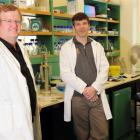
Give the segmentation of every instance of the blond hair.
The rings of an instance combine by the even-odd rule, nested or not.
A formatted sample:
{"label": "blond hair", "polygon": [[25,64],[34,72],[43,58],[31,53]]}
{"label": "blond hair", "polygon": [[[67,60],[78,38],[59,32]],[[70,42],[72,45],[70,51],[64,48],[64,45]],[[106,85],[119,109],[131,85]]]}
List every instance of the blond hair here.
{"label": "blond hair", "polygon": [[5,12],[14,11],[18,11],[19,14],[22,21],[22,16],[20,11],[15,5],[9,4],[0,4],[0,14],[1,16],[1,12]]}

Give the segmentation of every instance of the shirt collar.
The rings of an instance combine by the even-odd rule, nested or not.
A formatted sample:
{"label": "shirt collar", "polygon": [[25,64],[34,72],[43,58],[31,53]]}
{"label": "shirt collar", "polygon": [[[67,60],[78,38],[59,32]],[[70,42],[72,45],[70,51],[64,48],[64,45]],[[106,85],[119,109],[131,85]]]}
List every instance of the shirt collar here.
{"label": "shirt collar", "polygon": [[[77,37],[73,37],[73,41],[76,45],[77,43],[80,44],[78,43],[82,44],[75,38]],[[87,43],[86,44],[93,42],[92,41],[92,39],[88,37],[87,39]]]}
{"label": "shirt collar", "polygon": [[20,49],[18,43],[16,41],[16,51],[13,46],[13,45],[8,42],[0,37],[0,41],[10,50],[13,50],[18,52]]}

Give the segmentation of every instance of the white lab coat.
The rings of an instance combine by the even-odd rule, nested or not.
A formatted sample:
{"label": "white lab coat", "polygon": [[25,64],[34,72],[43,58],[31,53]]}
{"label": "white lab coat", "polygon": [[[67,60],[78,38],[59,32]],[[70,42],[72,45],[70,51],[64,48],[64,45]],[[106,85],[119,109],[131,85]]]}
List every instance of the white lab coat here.
{"label": "white lab coat", "polygon": [[[78,77],[75,74],[76,56],[76,49],[72,39],[71,39],[62,46],[60,53],[60,74],[62,79],[65,83],[66,85],[64,96],[64,120],[66,121],[70,121],[71,119],[71,101],[74,91],[75,90],[82,94],[83,91],[86,86],[86,83]],[[104,110],[106,117],[106,119],[111,119],[112,117],[112,116],[108,102],[105,92],[104,87],[105,82],[107,81],[109,64],[108,63],[107,59],[106,59],[103,47],[99,43],[94,40],[92,42],[92,48],[94,56],[96,68],[97,68],[97,77],[95,81],[92,85],[98,92],[97,94],[100,94],[103,105]]]}
{"label": "white lab coat", "polygon": [[[30,101],[28,89],[25,77],[22,74],[20,70],[20,65],[18,61],[16,59],[1,41],[0,43],[0,140],[33,140],[33,130],[31,118],[31,114]],[[33,77],[33,73],[31,65],[29,60],[23,49],[21,49],[25,60],[30,71]],[[39,140],[41,139],[37,138],[35,139]]]}

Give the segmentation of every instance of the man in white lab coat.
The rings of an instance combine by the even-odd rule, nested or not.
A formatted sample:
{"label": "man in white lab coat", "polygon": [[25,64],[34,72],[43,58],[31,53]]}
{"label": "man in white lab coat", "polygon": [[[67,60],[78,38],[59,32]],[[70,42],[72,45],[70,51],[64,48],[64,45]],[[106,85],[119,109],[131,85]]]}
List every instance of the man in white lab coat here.
{"label": "man in white lab coat", "polygon": [[107,124],[107,120],[112,118],[111,112],[108,103],[107,98],[105,94],[104,85],[107,80],[108,76],[108,71],[109,65],[102,46],[101,44],[92,39],[88,37],[88,33],[90,26],[89,19],[86,14],[82,13],[78,13],[73,16],[72,21],[75,32],[75,37],[70,40],[63,45],[60,52],[60,71],[62,79],[66,85],[64,96],[64,121],[71,121],[71,113],[72,113],[74,124],[75,132],[78,140],[105,140],[108,134]]}
{"label": "man in white lab coat", "polygon": [[0,140],[33,140],[34,138],[33,131],[33,127],[32,125],[35,120],[36,112],[36,94],[33,76],[33,73],[31,65],[29,59],[27,55],[21,47],[20,49],[20,47],[16,41],[19,33],[20,32],[21,20],[22,20],[20,12],[15,6],[11,5],[0,5]]}

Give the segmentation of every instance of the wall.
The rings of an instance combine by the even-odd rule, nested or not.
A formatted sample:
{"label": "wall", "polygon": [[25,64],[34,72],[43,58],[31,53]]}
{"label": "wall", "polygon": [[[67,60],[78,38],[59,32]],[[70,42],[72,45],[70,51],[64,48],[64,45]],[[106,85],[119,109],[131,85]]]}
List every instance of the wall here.
{"label": "wall", "polygon": [[[134,38],[136,41],[135,33],[133,33],[134,28],[136,30],[137,30],[135,25],[136,23],[137,16],[135,16],[135,18],[134,19],[134,15],[136,15],[136,11],[134,13],[135,5],[136,7],[135,1],[137,0],[111,0],[112,2],[116,4],[120,4],[120,50],[121,54],[120,59],[120,63],[122,68],[122,72],[124,72],[131,73],[131,69],[130,56],[131,47],[132,47],[134,43]],[[136,1],[139,1],[140,4],[140,1],[138,0]],[[140,8],[139,11],[140,13]],[[137,40],[139,40],[138,38]]]}
{"label": "wall", "polygon": [[112,0],[110,1],[116,4],[120,4],[120,1],[122,0]]}
{"label": "wall", "polygon": [[121,59],[120,57],[123,66],[123,70],[126,72],[130,73],[131,72],[130,55],[130,50],[132,46],[133,41],[132,40],[132,3],[133,5],[132,1],[134,0],[122,0],[120,1],[121,9],[121,13],[120,22],[121,20],[120,27],[120,31],[121,31],[120,35],[121,55]]}
{"label": "wall", "polygon": [[121,58],[125,63],[125,67],[126,67],[125,71],[130,72],[131,72],[131,64],[130,60],[131,48],[132,47],[137,44],[140,44],[140,0],[120,0],[121,10]]}
{"label": "wall", "polygon": [[136,41],[137,44],[140,44],[140,0],[137,0],[137,23],[136,21],[137,26],[136,37],[137,38]]}
{"label": "wall", "polygon": [[133,3],[132,16],[132,27],[133,33],[132,31],[132,36],[133,40],[132,38],[133,42],[133,45],[136,44],[137,40],[137,33],[136,35],[137,31],[137,15],[138,17],[137,12],[137,0],[134,0]]}
{"label": "wall", "polygon": [[133,23],[133,28],[132,26],[133,30],[133,45],[140,44],[140,25],[139,27],[140,21],[140,0],[133,0],[133,4],[132,2],[133,6],[133,15],[132,19]]}

